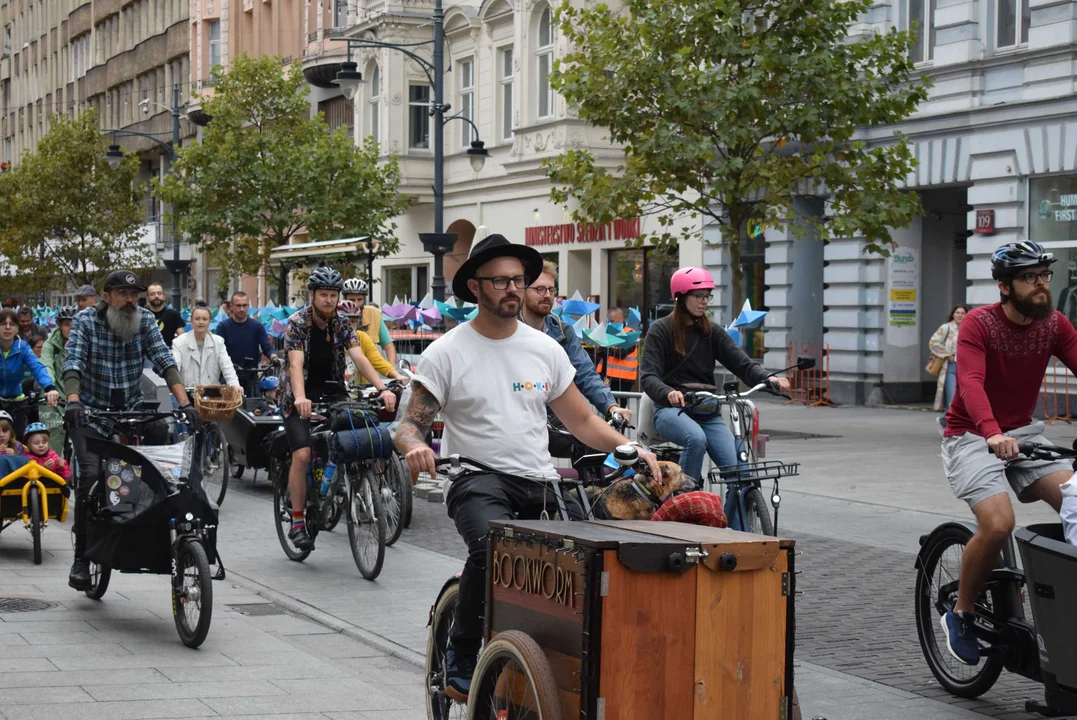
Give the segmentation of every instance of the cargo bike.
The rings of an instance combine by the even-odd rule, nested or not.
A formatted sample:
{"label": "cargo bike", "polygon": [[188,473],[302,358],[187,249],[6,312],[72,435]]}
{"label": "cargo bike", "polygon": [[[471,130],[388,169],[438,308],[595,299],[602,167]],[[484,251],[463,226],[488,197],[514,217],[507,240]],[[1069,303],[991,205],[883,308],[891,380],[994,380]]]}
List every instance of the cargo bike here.
{"label": "cargo bike", "polygon": [[34,564],[42,564],[42,534],[51,518],[63,523],[67,516],[69,488],[65,480],[54,472],[31,459],[15,456],[0,456],[0,532],[21,521],[32,537]]}
{"label": "cargo bike", "polygon": [[[725,718],[797,718],[799,713],[793,688],[795,570],[792,540],[674,522],[630,521],[559,521],[539,520],[493,521],[488,544],[483,649],[480,653],[466,705],[455,702],[444,689],[444,654],[459,595],[459,575],[446,582],[430,612],[427,658],[427,712],[429,720],[671,720]],[[559,512],[565,516],[562,492],[581,489],[569,478],[549,482]],[[458,457],[440,461],[483,471],[486,466]],[[617,460],[628,468],[632,460],[619,448]]]}
{"label": "cargo bike", "polygon": [[[940,622],[944,613],[956,603],[963,550],[977,530],[974,522],[946,522],[920,539],[920,550],[916,559],[915,614],[919,641],[930,670],[944,690],[961,697],[976,698],[991,689],[1004,669],[1044,685],[1044,703],[1027,701],[1024,709],[1050,718],[1077,715],[1077,618],[1072,610],[1077,604],[1077,548],[1065,542],[1061,523],[1036,524],[1016,529],[1012,539],[1005,544],[994,569],[990,572],[984,590],[976,600],[975,633],[981,647],[981,661],[973,667],[959,662],[950,654]],[[1077,450],[1025,441],[1018,446],[1021,456],[1043,460],[1073,459],[1077,466]],[[1032,615],[1026,616],[1026,598]]]}
{"label": "cargo bike", "polygon": [[[150,424],[170,419],[183,420],[182,413],[144,409],[100,411],[86,408],[87,420],[110,428],[109,439],[89,437],[76,431],[74,440],[78,453],[84,448],[101,459],[100,471],[86,493],[86,537],[85,558],[90,565],[91,587],[84,592],[92,599],[101,599],[109,588],[112,572],[170,575],[173,616],[178,634],[184,644],[195,649],[203,643],[211,625],[213,597],[212,580],[224,580],[225,572],[217,550],[218,509],[203,488],[202,465],[207,426],[203,425],[181,444],[156,446],[126,444],[140,439]],[[211,562],[217,565],[216,573],[211,573]],[[123,407],[122,402],[113,402],[113,407]]]}

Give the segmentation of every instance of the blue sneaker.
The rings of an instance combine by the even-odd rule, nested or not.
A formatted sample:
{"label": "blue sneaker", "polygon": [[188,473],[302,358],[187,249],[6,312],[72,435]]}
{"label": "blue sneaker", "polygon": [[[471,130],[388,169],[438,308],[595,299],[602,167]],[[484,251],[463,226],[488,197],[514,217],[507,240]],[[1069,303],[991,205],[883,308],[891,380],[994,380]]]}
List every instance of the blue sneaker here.
{"label": "blue sneaker", "polygon": [[973,629],[973,616],[967,613],[957,613],[948,609],[945,614],[940,617],[940,623],[947,640],[947,648],[952,656],[960,662],[967,665],[973,666],[978,664],[980,660],[980,648]]}
{"label": "blue sneaker", "polygon": [[447,696],[458,703],[463,703],[467,702],[473,675],[477,665],[477,653],[471,653],[464,651],[459,651],[450,646],[446,648],[445,659],[445,691]]}

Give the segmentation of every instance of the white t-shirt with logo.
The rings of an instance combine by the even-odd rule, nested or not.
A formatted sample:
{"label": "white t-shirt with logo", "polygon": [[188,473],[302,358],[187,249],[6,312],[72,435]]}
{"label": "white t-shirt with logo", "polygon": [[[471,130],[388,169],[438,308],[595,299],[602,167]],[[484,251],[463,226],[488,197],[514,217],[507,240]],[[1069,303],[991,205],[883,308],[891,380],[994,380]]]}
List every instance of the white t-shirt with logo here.
{"label": "white t-shirt with logo", "polygon": [[415,379],[431,392],[441,405],[445,428],[440,450],[443,457],[455,454],[475,459],[508,474],[536,478],[555,478],[557,474],[552,465],[548,442],[546,405],[564,393],[573,382],[575,370],[563,349],[547,335],[521,322],[512,337],[497,340],[484,337],[467,322],[456,327],[430,345],[422,354]]}

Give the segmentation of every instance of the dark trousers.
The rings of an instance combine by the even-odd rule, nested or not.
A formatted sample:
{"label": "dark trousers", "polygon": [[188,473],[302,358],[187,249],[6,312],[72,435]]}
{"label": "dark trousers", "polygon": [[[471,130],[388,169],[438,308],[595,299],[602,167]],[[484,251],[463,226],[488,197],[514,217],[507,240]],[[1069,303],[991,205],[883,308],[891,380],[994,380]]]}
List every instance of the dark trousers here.
{"label": "dark trousers", "polygon": [[[76,438],[73,444],[77,461],[77,482],[75,490],[75,504],[73,524],[74,539],[74,554],[76,559],[82,558],[85,550],[87,501],[90,489],[94,482],[100,478],[102,461],[101,457],[88,451],[85,440],[89,438],[104,439],[104,435],[90,426],[86,426],[74,433]],[[151,445],[167,443],[169,434],[168,425],[163,421],[146,424],[142,439],[144,444]]]}
{"label": "dark trousers", "polygon": [[[505,475],[484,474],[467,477],[451,484],[447,498],[448,513],[468,547],[468,557],[459,582],[459,598],[454,623],[450,632],[450,642],[454,648],[463,652],[478,652],[482,641],[487,555],[487,538],[491,520],[539,519],[543,510],[547,510],[551,519],[557,519],[557,503],[552,488],[543,484]],[[584,516],[579,504],[565,493],[565,504],[572,520],[582,520]]]}

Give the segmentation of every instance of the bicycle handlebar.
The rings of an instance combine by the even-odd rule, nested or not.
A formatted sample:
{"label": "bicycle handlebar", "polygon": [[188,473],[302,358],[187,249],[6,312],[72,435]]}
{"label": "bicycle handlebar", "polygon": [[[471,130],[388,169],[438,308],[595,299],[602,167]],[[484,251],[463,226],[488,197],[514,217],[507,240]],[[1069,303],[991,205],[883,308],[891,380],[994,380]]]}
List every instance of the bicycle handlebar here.
{"label": "bicycle handlebar", "polygon": [[[1070,449],[1051,444],[1028,441],[1018,443],[1018,449],[1019,455],[1022,455],[1029,459],[1050,460],[1055,460],[1064,458],[1077,459],[1077,449]],[[989,446],[989,453],[994,454],[994,450]]]}

